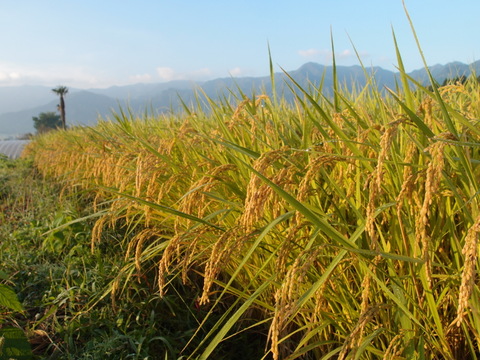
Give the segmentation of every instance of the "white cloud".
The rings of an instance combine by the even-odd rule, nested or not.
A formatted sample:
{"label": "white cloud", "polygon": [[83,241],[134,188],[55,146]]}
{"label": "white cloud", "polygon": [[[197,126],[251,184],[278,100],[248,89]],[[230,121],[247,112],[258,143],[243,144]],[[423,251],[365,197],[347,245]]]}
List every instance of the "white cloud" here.
{"label": "white cloud", "polygon": [[0,63],[0,86],[11,86],[28,84],[33,85],[55,86],[61,84],[71,87],[90,87],[103,85],[100,79],[82,67],[69,66],[63,65],[51,65],[46,67],[42,67],[14,65],[5,63]]}
{"label": "white cloud", "polygon": [[[331,62],[332,58],[332,51],[325,49],[316,49],[312,48],[305,50],[299,50],[298,54],[303,57],[321,61],[325,63]],[[351,60],[356,60],[356,53],[349,49],[344,49],[344,50],[336,52],[335,56],[338,61],[347,62]],[[359,52],[359,54],[362,59],[370,55],[366,52]]]}
{"label": "white cloud", "polygon": [[0,62],[0,86],[35,85],[53,86],[62,85],[70,87],[84,88],[105,87],[116,85],[123,85],[139,83],[149,83],[157,81],[188,80],[205,80],[216,76],[209,68],[202,68],[187,72],[179,72],[170,67],[159,67],[151,72],[138,73],[133,75],[127,74],[110,74],[108,70],[102,69],[98,70],[86,68],[82,66],[73,66],[61,64],[55,64],[41,67],[21,65]]}
{"label": "white cloud", "polygon": [[16,72],[12,72],[8,74],[8,75],[11,80],[16,80],[20,78],[20,74],[19,74]]}
{"label": "white cloud", "polygon": [[242,69],[240,67],[236,67],[234,68],[230,70],[229,69],[229,74],[234,77],[236,77],[240,76],[244,73]]}
{"label": "white cloud", "polygon": [[144,74],[140,74],[134,75],[129,77],[129,81],[132,83],[147,83],[152,81],[152,77],[150,74],[146,74],[146,73]]}
{"label": "white cloud", "polygon": [[0,72],[0,83],[7,81],[9,78],[8,74],[3,72]]}
{"label": "white cloud", "polygon": [[173,69],[169,67],[159,67],[156,69],[157,73],[161,79],[161,80],[165,81],[169,81],[174,80],[177,75]]}
{"label": "white cloud", "polygon": [[159,67],[155,70],[162,81],[183,80],[204,80],[212,77],[213,73],[209,68],[203,68],[187,72],[178,72],[174,69],[170,67]]}
{"label": "white cloud", "polygon": [[203,80],[212,76],[212,71],[208,68],[200,68],[202,69],[195,70],[189,73],[184,74],[186,77],[186,79],[199,80]]}
{"label": "white cloud", "polygon": [[343,59],[352,57],[353,54],[352,53],[349,49],[346,49],[341,52],[336,54],[336,57],[340,59]]}
{"label": "white cloud", "polygon": [[14,72],[10,66],[8,66],[0,64],[0,84],[4,83],[5,84],[9,84],[21,79],[22,76],[21,76],[19,72],[15,71]]}
{"label": "white cloud", "polygon": [[299,50],[298,52],[300,56],[310,58],[310,57],[314,57],[320,54],[321,54],[322,51],[317,49],[311,48],[312,49],[303,50]]}

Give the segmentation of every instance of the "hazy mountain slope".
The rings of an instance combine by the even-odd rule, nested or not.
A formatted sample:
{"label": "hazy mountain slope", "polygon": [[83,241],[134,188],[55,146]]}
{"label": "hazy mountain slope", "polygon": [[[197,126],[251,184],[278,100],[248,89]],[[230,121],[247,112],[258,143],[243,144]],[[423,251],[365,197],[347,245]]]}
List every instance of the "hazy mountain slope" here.
{"label": "hazy mountain slope", "polygon": [[[443,65],[438,64],[428,67],[434,79],[441,85],[446,79],[450,79],[462,76],[469,76],[473,70],[477,76],[480,75],[480,60],[469,65],[459,62],[454,62]],[[429,83],[428,75],[425,69],[419,69],[411,72],[409,74],[411,77],[422,83]]]}
{"label": "hazy mountain slope", "polygon": [[[79,124],[92,125],[97,122],[98,116],[105,117],[111,114],[112,109],[117,109],[118,105],[117,101],[106,96],[96,94],[86,91],[79,91],[68,93],[66,97],[66,103],[67,125]],[[32,117],[37,116],[42,112],[53,112],[57,111],[58,98],[43,105],[20,111],[7,113],[0,115],[0,133],[5,134],[18,134],[31,133],[35,132],[33,125]]]}
{"label": "hazy mountain slope", "polygon": [[19,111],[43,105],[51,101],[57,97],[51,90],[51,88],[42,86],[9,86],[7,87],[0,87],[0,114],[11,112]]}
{"label": "hazy mountain slope", "polygon": [[[280,72],[275,74],[275,78],[276,92],[283,95],[287,100],[291,100],[294,96],[291,89],[299,91],[289,77],[293,78],[302,88],[306,89],[311,86],[318,87],[323,82],[323,91],[326,93],[332,93],[333,87],[333,70],[331,66],[326,66],[315,63],[306,63],[298,69],[293,71],[288,72],[288,75]],[[272,95],[272,86],[270,76],[262,77],[220,78],[205,82],[200,86],[204,92],[209,98],[216,99],[223,96],[228,97],[233,94],[241,98],[240,93],[251,95],[253,92],[257,94],[264,93],[268,95]],[[340,85],[348,90],[352,89],[353,84],[358,87],[364,87],[368,81],[365,72],[369,75],[374,74],[378,82],[378,86],[382,87],[386,86],[391,87],[395,87],[395,73],[377,67],[365,70],[359,66],[337,66],[337,77]],[[182,97],[187,103],[194,98],[194,90],[188,91],[185,90]]]}
{"label": "hazy mountain slope", "polygon": [[[270,76],[256,77],[220,78],[204,82],[178,81],[153,84],[138,84],[126,86],[116,86],[104,89],[89,89],[88,91],[71,89],[66,98],[67,124],[95,124],[99,116],[104,117],[110,116],[113,110],[127,106],[134,112],[152,111],[157,113],[161,112],[178,111],[181,107],[180,97],[186,105],[196,104],[196,92],[201,85],[200,98],[204,94],[214,100],[225,97],[230,99],[232,94],[240,99],[242,93],[248,96],[261,93],[272,94],[272,86]],[[49,87],[33,86],[23,86],[19,87],[0,87],[0,134],[20,134],[34,131],[32,118],[41,112],[56,111],[58,100]],[[279,72],[275,74],[276,92],[289,100],[293,99],[292,89],[298,90],[289,77],[293,78],[302,88],[317,87],[323,84],[322,90],[327,94],[331,94],[333,90],[333,67],[311,62],[287,73]],[[367,75],[375,74],[375,84],[381,89],[385,87],[395,89],[397,73],[377,67],[370,67],[365,69],[360,66],[337,66],[336,73],[341,88],[350,92],[353,86],[360,88],[367,84]],[[435,65],[429,68],[437,82],[442,83],[445,79],[463,75],[469,75],[472,70],[480,75],[480,60],[470,65],[454,62],[444,65]],[[427,85],[429,81],[425,68],[408,73],[411,77]]]}
{"label": "hazy mountain slope", "polygon": [[159,96],[164,91],[170,89],[193,89],[196,85],[202,83],[195,83],[191,81],[181,80],[176,81],[172,81],[164,83],[144,84],[138,84],[123,86],[114,86],[103,89],[88,89],[89,92],[110,97],[117,100],[122,100],[135,101],[146,97],[149,98],[153,96]]}

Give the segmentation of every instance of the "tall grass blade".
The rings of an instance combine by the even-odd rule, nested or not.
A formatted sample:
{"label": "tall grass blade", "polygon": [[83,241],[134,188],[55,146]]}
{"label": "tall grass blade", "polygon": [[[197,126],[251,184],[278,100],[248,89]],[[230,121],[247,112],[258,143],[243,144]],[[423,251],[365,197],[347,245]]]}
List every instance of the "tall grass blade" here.
{"label": "tall grass blade", "polygon": [[268,280],[263,282],[257,289],[239,308],[234,314],[230,316],[228,320],[219,331],[212,341],[209,344],[205,350],[200,356],[199,359],[202,360],[207,359],[218,345],[225,337],[226,335],[239,319],[250,307],[259,296],[264,292],[266,288],[270,286],[271,281],[273,281],[273,277]]}
{"label": "tall grass blade", "polygon": [[268,42],[268,49],[269,63],[269,67],[270,81],[272,89],[272,98],[274,106],[277,107],[278,105],[278,101],[276,85],[275,80],[275,75],[270,45]]}
{"label": "tall grass blade", "polygon": [[430,70],[422,49],[414,26],[408,11],[404,0],[402,0],[403,5],[405,13],[409,22],[411,30],[416,42],[419,53],[421,57],[432,87],[437,101],[441,109],[446,125],[448,129],[454,136],[458,136],[457,130],[447,110],[443,99],[438,90],[438,85],[432,74]]}
{"label": "tall grass blade", "polygon": [[117,189],[106,187],[100,187],[104,190],[108,191],[112,193],[134,201],[160,211],[179,217],[194,221],[195,222],[207,225],[218,230],[225,231],[225,229],[198,217],[179,211],[171,207],[166,206],[156,203],[124,193],[119,192]]}
{"label": "tall grass blade", "polygon": [[339,112],[339,106],[338,95],[337,95],[339,91],[338,86],[338,79],[336,61],[335,49],[333,37],[333,31],[331,27],[330,32],[331,43],[332,57],[332,65],[333,87],[333,92],[334,108],[335,112]]}
{"label": "tall grass blade", "polygon": [[409,85],[408,78],[403,62],[399,48],[396,38],[395,33],[392,26],[392,35],[394,43],[397,58],[398,68],[400,73],[400,77],[403,89],[403,93],[405,97],[405,102],[408,109],[414,109],[413,97],[411,89]]}

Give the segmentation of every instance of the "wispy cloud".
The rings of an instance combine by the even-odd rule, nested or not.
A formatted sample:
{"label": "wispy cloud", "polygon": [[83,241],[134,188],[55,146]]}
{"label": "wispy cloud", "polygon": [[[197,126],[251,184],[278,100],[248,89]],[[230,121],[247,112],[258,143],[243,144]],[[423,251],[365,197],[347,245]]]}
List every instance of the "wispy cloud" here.
{"label": "wispy cloud", "polygon": [[5,83],[12,82],[20,78],[20,74],[16,72],[0,71],[0,83]]}
{"label": "wispy cloud", "polygon": [[11,86],[28,84],[33,85],[37,85],[54,86],[59,84],[76,87],[82,87],[99,86],[103,85],[100,79],[82,67],[59,65],[53,65],[46,67],[31,67],[4,63],[0,63],[0,86]]}
{"label": "wispy cloud", "polygon": [[144,74],[140,74],[134,75],[129,77],[129,82],[134,83],[148,83],[152,81],[152,75],[146,73]]}
{"label": "wispy cloud", "polygon": [[162,81],[169,81],[173,80],[178,76],[172,68],[168,67],[158,67],[156,70],[158,75]]}
{"label": "wispy cloud", "polygon": [[27,69],[23,69],[18,66],[13,65],[4,63],[0,63],[0,85],[14,85],[21,81],[27,74],[31,75],[32,71],[27,71]]}
{"label": "wispy cloud", "polygon": [[161,81],[184,80],[204,80],[212,78],[215,74],[208,68],[202,68],[186,72],[181,72],[171,67],[158,67],[150,72],[149,71],[131,74],[121,74],[113,75],[108,73],[108,70],[96,71],[80,66],[72,66],[60,64],[49,65],[43,67],[15,65],[0,62],[0,86],[35,85],[53,86],[62,85],[81,88],[102,87],[114,85],[124,85],[138,83],[148,83]]}
{"label": "wispy cloud", "polygon": [[209,78],[211,77],[213,73],[212,73],[211,69],[207,68],[203,68],[199,69],[189,73],[186,74],[189,76],[194,80],[200,80],[204,79]]}
{"label": "wispy cloud", "polygon": [[229,73],[232,77],[236,77],[241,76],[245,73],[244,72],[240,67],[236,67],[234,68],[229,70]]}
{"label": "wispy cloud", "polygon": [[187,72],[179,72],[174,69],[170,67],[157,67],[156,72],[161,81],[184,80],[204,80],[209,78],[213,75],[212,71],[208,68],[203,68]]}
{"label": "wispy cloud", "polygon": [[[306,50],[299,50],[298,53],[301,57],[307,58],[311,60],[316,60],[328,63],[332,58],[332,50],[311,48]],[[342,60],[346,61],[356,59],[356,53],[349,49],[343,49],[345,50],[335,52],[335,56],[337,60]],[[359,55],[363,58],[370,56],[367,52],[360,52]]]}
{"label": "wispy cloud", "polygon": [[347,59],[353,57],[353,54],[351,50],[347,49],[346,49],[342,51],[341,52],[336,54],[336,57],[339,59]]}
{"label": "wispy cloud", "polygon": [[308,58],[315,57],[322,53],[322,50],[317,50],[319,49],[310,48],[312,49],[303,50],[299,50],[298,52],[300,56]]}

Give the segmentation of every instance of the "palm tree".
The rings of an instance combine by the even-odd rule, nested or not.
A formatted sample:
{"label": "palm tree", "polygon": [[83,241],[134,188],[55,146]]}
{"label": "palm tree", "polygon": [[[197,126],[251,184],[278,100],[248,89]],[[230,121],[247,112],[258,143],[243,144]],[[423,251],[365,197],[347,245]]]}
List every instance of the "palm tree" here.
{"label": "palm tree", "polygon": [[66,123],[65,108],[65,104],[64,97],[68,92],[68,88],[65,86],[59,86],[56,88],[52,89],[53,92],[60,96],[60,104],[58,105],[58,109],[60,113],[62,124],[63,129],[66,129]]}

